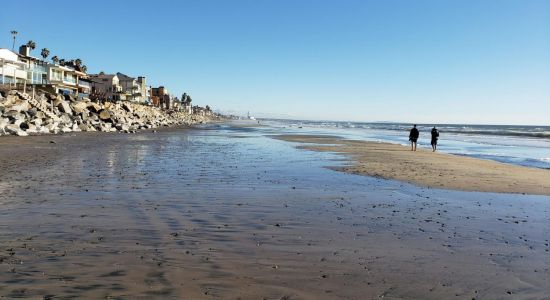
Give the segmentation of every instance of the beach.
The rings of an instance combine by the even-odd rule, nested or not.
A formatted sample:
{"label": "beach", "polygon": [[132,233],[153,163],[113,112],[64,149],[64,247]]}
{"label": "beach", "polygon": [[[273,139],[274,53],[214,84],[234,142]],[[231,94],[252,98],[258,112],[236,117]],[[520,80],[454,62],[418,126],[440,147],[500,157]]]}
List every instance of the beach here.
{"label": "beach", "polygon": [[[56,136],[0,137],[0,299],[409,299],[545,299],[550,293],[549,219],[550,201],[546,187],[539,193],[537,180],[545,180],[548,170],[526,171],[526,178],[534,182],[507,186],[511,178],[499,177],[505,171],[520,172],[509,165],[492,168],[494,162],[423,151],[412,153],[402,146],[348,141],[333,137],[291,136],[282,130],[248,124],[227,123],[188,128],[173,128],[129,134],[107,133],[74,133]],[[478,191],[487,186],[499,186],[490,192],[465,192],[470,181],[452,180],[445,161],[452,161],[453,167],[471,165],[469,160],[491,174],[469,173]],[[404,163],[417,163],[429,156],[446,180],[414,182]],[[370,172],[368,162],[373,159],[395,162],[394,170],[378,167],[376,174]],[[425,163],[416,172],[433,173]],[[366,152],[358,148],[372,148]]]}
{"label": "beach", "polygon": [[410,147],[394,144],[342,139],[334,136],[306,135],[280,135],[275,138],[287,141],[305,144],[298,147],[302,149],[342,153],[352,158],[352,163],[346,166],[334,167],[334,169],[355,174],[371,176],[397,180],[411,183],[426,187],[437,188],[487,192],[550,195],[550,170],[526,167],[486,160],[437,152],[420,148],[416,151],[411,151]]}

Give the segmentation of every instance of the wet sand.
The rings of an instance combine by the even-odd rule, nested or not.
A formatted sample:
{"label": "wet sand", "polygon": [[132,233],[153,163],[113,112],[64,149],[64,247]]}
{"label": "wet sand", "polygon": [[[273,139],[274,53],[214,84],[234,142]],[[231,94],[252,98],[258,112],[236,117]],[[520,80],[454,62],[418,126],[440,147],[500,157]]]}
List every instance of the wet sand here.
{"label": "wet sand", "polygon": [[402,183],[332,171],[322,166],[338,163],[338,157],[330,154],[297,150],[289,143],[268,138],[253,129],[217,126],[207,129],[178,129],[133,135],[115,134],[87,134],[0,139],[0,299],[381,299],[543,299],[550,294],[550,262],[548,234],[550,230],[550,198],[543,196],[472,193],[421,188]]}
{"label": "wet sand", "polygon": [[280,135],[275,138],[291,142],[306,143],[299,148],[320,151],[325,151],[342,153],[351,156],[353,161],[350,166],[335,167],[333,169],[350,173],[398,180],[415,184],[420,186],[467,191],[473,191],[507,193],[520,193],[544,195],[550,195],[550,170],[525,167],[456,155],[447,154],[418,148],[416,152],[410,151],[410,147],[395,144],[348,140],[333,136],[299,135]]}

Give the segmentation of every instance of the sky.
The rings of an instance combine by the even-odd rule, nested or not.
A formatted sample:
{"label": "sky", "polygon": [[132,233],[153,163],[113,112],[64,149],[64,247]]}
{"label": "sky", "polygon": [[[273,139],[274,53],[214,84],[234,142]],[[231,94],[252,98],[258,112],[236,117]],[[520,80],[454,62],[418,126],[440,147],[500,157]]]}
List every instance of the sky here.
{"label": "sky", "polygon": [[0,47],[12,48],[11,30],[18,30],[17,45],[32,40],[37,43],[36,57],[44,46],[60,58],[81,58],[90,72],[123,73],[133,76],[146,76],[150,86],[164,85],[172,93],[179,96],[185,91],[192,96],[194,104],[209,105],[218,111],[297,119],[362,121],[393,121],[419,123],[516,124],[550,125],[550,1],[522,0],[429,1],[395,0],[380,1],[354,0],[275,0],[109,1],[30,1],[4,1],[0,6]]}

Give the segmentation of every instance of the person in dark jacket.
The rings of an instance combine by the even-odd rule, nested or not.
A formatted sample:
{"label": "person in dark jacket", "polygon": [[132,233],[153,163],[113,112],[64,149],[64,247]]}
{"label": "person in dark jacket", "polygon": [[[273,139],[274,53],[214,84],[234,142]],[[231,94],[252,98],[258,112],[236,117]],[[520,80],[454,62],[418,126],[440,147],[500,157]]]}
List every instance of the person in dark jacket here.
{"label": "person in dark jacket", "polygon": [[411,143],[411,151],[416,151],[418,136],[419,138],[419,132],[417,128],[415,127],[417,126],[416,123],[410,131],[409,140]]}
{"label": "person in dark jacket", "polygon": [[434,126],[432,130],[431,131],[431,143],[433,151],[434,152],[436,151],[437,147],[437,143],[439,135],[439,133],[435,126]]}

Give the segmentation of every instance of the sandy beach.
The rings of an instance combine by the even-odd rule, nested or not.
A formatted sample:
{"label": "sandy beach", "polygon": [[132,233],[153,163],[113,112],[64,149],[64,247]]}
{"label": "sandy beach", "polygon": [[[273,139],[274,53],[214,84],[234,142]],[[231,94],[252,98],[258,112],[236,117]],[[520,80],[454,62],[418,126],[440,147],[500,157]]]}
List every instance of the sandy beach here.
{"label": "sandy beach", "polygon": [[[134,134],[107,134],[85,133],[58,136],[2,137],[0,142],[0,299],[450,299],[546,299],[550,293],[549,198],[545,196],[467,192],[425,188],[397,181],[337,172],[324,166],[342,164],[342,157],[329,152],[304,151],[285,141],[272,139],[259,128],[218,124],[196,129],[172,129]],[[417,155],[432,155],[418,151]]]}
{"label": "sandy beach", "polygon": [[287,141],[306,144],[298,147],[302,149],[342,153],[352,158],[351,165],[340,167],[333,167],[333,169],[350,173],[403,181],[426,187],[472,191],[507,193],[522,193],[529,194],[550,195],[550,170],[525,167],[485,160],[437,152],[420,148],[416,151],[410,151],[410,147],[395,144],[350,140],[332,136],[300,135],[280,135],[275,138]]}

